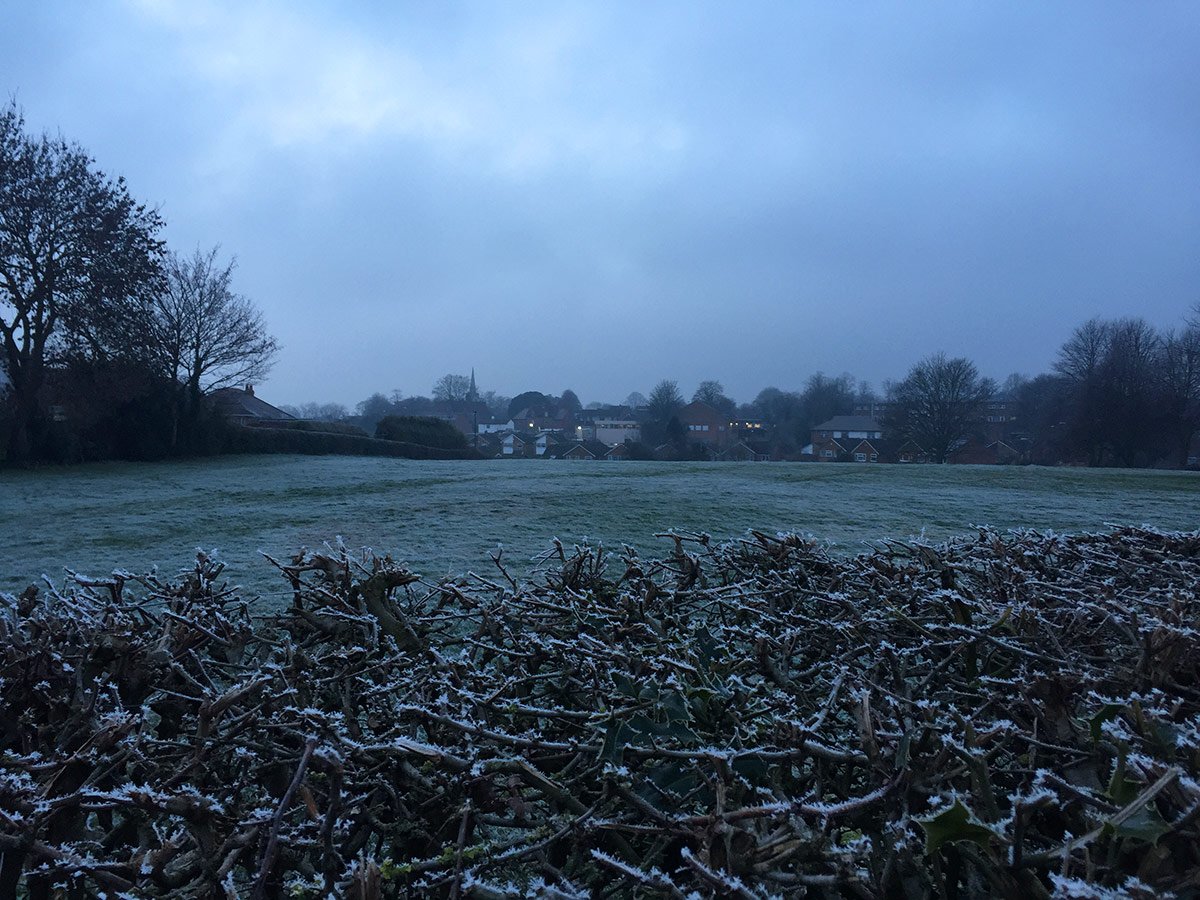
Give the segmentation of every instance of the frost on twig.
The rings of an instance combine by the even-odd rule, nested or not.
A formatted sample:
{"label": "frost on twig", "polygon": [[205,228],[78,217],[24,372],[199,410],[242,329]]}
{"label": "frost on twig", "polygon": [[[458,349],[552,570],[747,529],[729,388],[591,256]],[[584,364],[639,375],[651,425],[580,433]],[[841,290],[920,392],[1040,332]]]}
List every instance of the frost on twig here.
{"label": "frost on twig", "polygon": [[352,555],[339,544],[274,563],[291,587],[291,607],[259,623],[209,553],[179,580],[120,572],[0,600],[0,895],[133,896],[486,897],[622,895],[695,897],[1154,896],[1193,888],[1200,861],[1200,535],[1125,528],[1085,536],[979,533],[939,547],[894,541],[849,560],[806,538],[759,533],[722,547],[702,535],[670,531],[662,560],[555,542],[531,578],[522,583],[494,556],[499,576],[428,583],[388,558]]}

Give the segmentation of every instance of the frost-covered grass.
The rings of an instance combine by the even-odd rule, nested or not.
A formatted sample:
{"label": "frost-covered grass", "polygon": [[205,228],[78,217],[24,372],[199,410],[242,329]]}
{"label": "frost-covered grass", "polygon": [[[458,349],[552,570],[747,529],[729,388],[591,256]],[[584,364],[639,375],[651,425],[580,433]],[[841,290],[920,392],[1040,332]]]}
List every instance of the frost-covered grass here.
{"label": "frost-covered grass", "polygon": [[265,593],[279,591],[277,575],[256,554],[260,549],[277,556],[342,536],[349,547],[367,546],[405,561],[427,576],[490,568],[489,554],[498,544],[519,570],[555,536],[569,543],[585,539],[660,553],[666,546],[652,535],[667,528],[708,531],[720,539],[737,537],[750,528],[811,534],[851,553],[883,538],[921,535],[940,540],[981,524],[1067,531],[1095,530],[1107,523],[1148,524],[1173,530],[1200,526],[1200,477],[1196,473],[987,467],[919,467],[789,464],[575,463],[534,460],[479,462],[414,461],[376,458],[271,456],[223,458],[160,464],[109,464],[0,473],[0,590],[18,590],[44,573],[58,581],[65,566],[101,575],[116,566],[144,570],[156,565],[168,573],[190,565],[193,548],[217,549],[235,580]]}

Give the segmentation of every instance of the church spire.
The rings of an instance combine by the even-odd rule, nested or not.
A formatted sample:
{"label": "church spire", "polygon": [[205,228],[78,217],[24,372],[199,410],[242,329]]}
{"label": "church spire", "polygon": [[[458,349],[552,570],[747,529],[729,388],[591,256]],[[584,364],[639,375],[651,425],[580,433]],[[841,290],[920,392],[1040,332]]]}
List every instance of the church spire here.
{"label": "church spire", "polygon": [[469,392],[468,393],[468,400],[473,401],[471,402],[478,400],[478,393],[476,383],[474,367],[472,367],[471,371]]}

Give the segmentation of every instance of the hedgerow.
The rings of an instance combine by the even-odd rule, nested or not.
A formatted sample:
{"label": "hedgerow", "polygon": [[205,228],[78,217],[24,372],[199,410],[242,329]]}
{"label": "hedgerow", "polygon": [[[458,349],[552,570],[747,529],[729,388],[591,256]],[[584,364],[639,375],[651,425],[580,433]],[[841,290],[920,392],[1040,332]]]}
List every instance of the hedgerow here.
{"label": "hedgerow", "polygon": [[276,562],[294,597],[290,609],[262,620],[207,554],[177,581],[121,573],[8,596],[0,624],[0,895],[217,897],[586,896],[746,897],[1153,896],[1194,893],[1200,880],[1200,535],[1125,528],[1098,535],[998,534],[987,530],[941,546],[893,542],[854,558],[837,557],[810,539],[759,534],[719,547],[702,535],[668,535],[675,551],[659,560],[555,543],[535,576],[518,581],[497,554],[495,571],[431,584],[392,560],[335,548]]}

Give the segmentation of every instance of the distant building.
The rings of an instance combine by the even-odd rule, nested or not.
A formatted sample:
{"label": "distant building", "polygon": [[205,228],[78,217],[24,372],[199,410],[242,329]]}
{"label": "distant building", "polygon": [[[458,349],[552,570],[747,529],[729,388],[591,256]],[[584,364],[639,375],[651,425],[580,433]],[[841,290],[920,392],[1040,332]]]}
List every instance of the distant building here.
{"label": "distant building", "polygon": [[240,424],[260,424],[273,422],[296,421],[296,417],[266,402],[255,396],[253,385],[248,384],[243,388],[223,388],[212,391],[208,396],[218,411],[230,421]]}
{"label": "distant building", "polygon": [[[842,461],[850,459],[863,462],[874,462],[879,460],[878,442],[882,441],[884,434],[882,426],[872,417],[858,415],[834,417],[816,426],[811,433],[810,454],[818,461]],[[860,447],[861,442],[868,442],[869,447]],[[858,454],[862,454],[864,458],[859,461]]]}
{"label": "distant building", "polygon": [[598,418],[593,421],[591,438],[601,442],[610,447],[630,441],[639,441],[641,436],[640,425],[637,421],[628,418],[622,419]]}
{"label": "distant building", "polygon": [[536,456],[548,456],[552,458],[557,455],[559,450],[569,442],[560,431],[542,431],[537,435],[534,443]]}
{"label": "distant building", "polygon": [[558,458],[572,460],[602,460],[615,458],[608,455],[611,448],[601,442],[593,440],[572,443],[567,449],[563,450],[558,454]]}
{"label": "distant building", "polygon": [[501,456],[505,458],[530,457],[536,455],[536,435],[531,433],[507,432],[500,436],[501,450]]}
{"label": "distant building", "polygon": [[700,444],[719,449],[724,447],[728,442],[729,430],[729,420],[727,416],[703,401],[693,401],[682,408],[676,415],[686,432],[685,438],[688,444]]}

